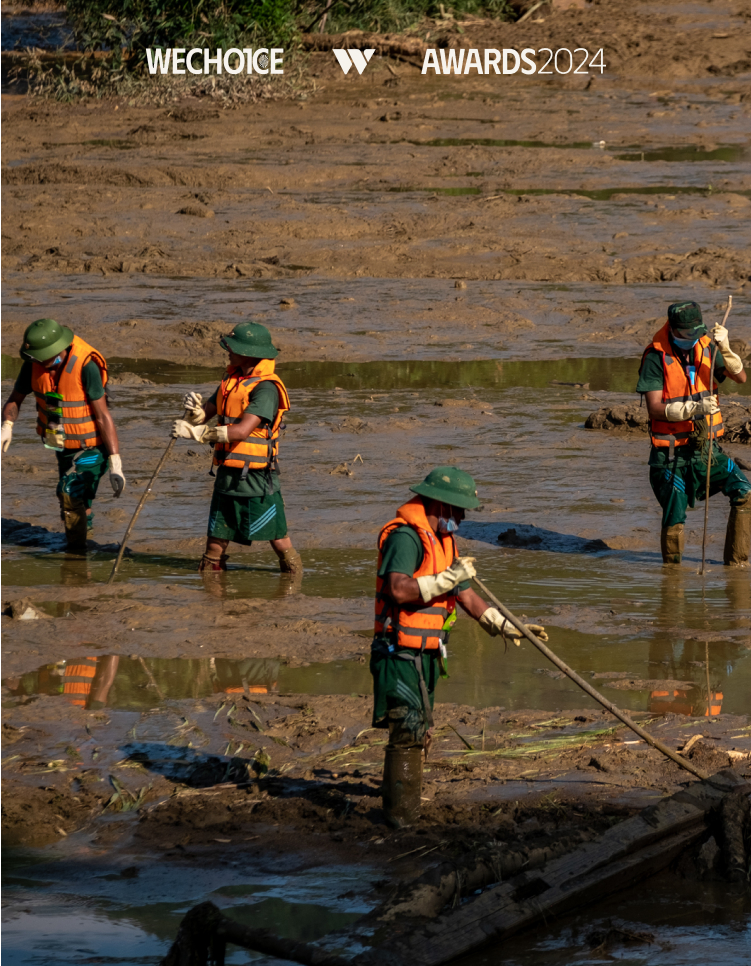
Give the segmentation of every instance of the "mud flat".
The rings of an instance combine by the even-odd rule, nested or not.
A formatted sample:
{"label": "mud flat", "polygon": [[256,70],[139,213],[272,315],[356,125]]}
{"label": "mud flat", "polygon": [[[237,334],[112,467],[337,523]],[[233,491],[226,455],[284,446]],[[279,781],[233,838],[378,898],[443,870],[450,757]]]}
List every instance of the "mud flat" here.
{"label": "mud flat", "polygon": [[[90,102],[63,104],[3,96],[3,393],[12,385],[20,336],[31,319],[50,315],[76,328],[112,360],[111,394],[129,486],[118,504],[101,492],[88,559],[66,557],[54,495],[55,467],[38,446],[27,402],[3,465],[3,607],[30,597],[39,619],[3,618],[4,829],[11,896],[4,939],[21,963],[111,956],[113,935],[125,956],[153,962],[166,951],[188,906],[209,898],[251,926],[261,920],[293,938],[314,940],[384,901],[394,885],[489,847],[534,860],[581,844],[681,788],[687,778],[597,710],[525,646],[506,652],[462,619],[450,641],[450,677],[438,695],[438,736],[426,768],[424,816],[417,828],[388,833],[381,822],[379,793],[383,734],[370,730],[368,658],[376,535],[415,481],[439,461],[471,469],[483,501],[460,531],[485,581],[514,612],[544,621],[562,657],[676,750],[701,734],[688,753],[703,769],[748,775],[751,605],[748,571],[724,571],[719,562],[727,507],[711,502],[708,577],[698,578],[702,514],[689,516],[684,569],[662,569],[644,433],[597,432],[583,425],[592,412],[632,406],[639,356],[672,300],[691,295],[718,321],[728,292],[735,295],[730,335],[751,344],[749,233],[751,111],[746,0],[729,3],[614,3],[546,14],[540,24],[466,26],[463,46],[605,47],[606,75],[562,80],[423,76],[412,65],[375,59],[363,77],[343,77],[329,53],[310,56],[317,89],[302,99],[224,109],[209,100],[188,99],[169,108]],[[212,484],[207,451],[179,443],[141,517],[117,585],[105,587],[115,550],[188,388],[210,393],[221,376],[220,333],[249,314],[271,327],[293,403],[281,454],[289,526],[307,567],[301,582],[281,581],[267,548],[235,549],[227,575],[205,584],[196,573]],[[709,941],[722,962],[744,961],[736,939],[749,915],[747,899],[726,891],[722,853],[708,848],[649,886],[666,912],[649,961],[672,965],[691,945]],[[503,946],[513,963],[589,961],[590,949],[621,950],[661,917],[640,892]],[[96,669],[97,707],[72,705],[64,677],[83,661]],[[746,386],[727,402],[749,407]],[[742,441],[727,450],[748,461]]]}

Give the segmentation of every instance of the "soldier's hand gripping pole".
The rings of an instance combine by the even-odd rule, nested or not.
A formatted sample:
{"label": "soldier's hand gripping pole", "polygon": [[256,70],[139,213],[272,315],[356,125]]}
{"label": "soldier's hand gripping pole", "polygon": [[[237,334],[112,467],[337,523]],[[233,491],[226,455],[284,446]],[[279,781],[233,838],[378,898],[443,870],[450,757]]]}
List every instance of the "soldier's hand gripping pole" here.
{"label": "soldier's hand gripping pole", "polygon": [[[707,462],[704,519],[702,545],[702,561],[699,575],[705,575],[706,547],[708,527],[708,519],[710,480],[713,451],[713,415],[707,417],[709,444]],[[710,372],[709,389],[711,395],[714,391],[714,374],[716,357],[718,349],[716,341],[712,349]],[[722,325],[724,328],[732,307],[732,295],[729,294],[727,307]]]}
{"label": "soldier's hand gripping pole", "polygon": [[[129,537],[158,475],[168,459],[177,437],[171,437],[164,452],[157,465],[143,493],[122,539],[117,557],[112,568],[107,584],[111,584],[114,580],[121,563]],[[182,418],[187,419],[189,414],[186,409]]]}
{"label": "soldier's hand gripping pole", "polygon": [[476,575],[473,580],[476,585],[497,608],[506,619],[512,624],[550,661],[589,695],[646,742],[699,779],[706,780],[709,776],[694,766],[660,741],[652,736],[637,724],[624,712],[619,709],[603,696],[564,662],[524,624],[509,611],[488,589]]}

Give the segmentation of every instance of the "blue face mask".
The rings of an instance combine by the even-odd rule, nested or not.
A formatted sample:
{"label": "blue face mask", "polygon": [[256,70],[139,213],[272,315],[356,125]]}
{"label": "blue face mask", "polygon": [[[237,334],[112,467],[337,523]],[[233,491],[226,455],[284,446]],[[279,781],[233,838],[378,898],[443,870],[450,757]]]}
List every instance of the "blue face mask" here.
{"label": "blue face mask", "polygon": [[58,365],[62,362],[62,355],[60,354],[55,357],[55,359],[46,367],[48,368],[52,368]]}
{"label": "blue face mask", "polygon": [[693,348],[697,343],[699,341],[698,338],[690,339],[682,339],[672,336],[672,341],[678,348],[682,350],[687,351]]}

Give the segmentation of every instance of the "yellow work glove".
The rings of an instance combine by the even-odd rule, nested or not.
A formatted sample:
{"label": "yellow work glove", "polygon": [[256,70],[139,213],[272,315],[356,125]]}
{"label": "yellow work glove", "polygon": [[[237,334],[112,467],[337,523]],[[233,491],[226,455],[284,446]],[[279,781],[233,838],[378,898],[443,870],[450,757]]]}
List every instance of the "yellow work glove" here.
{"label": "yellow work glove", "polygon": [[[502,635],[507,638],[512,638],[518,647],[523,634],[495,608],[491,607],[484,612],[479,619],[479,623],[491,637]],[[545,643],[549,639],[543,626],[534,624],[526,624],[525,627]]]}
{"label": "yellow work glove", "polygon": [[712,415],[720,411],[717,395],[711,395],[699,401],[675,402],[667,404],[665,408],[665,416],[667,421],[682,421],[700,418],[707,415]]}
{"label": "yellow work glove", "polygon": [[183,398],[183,407],[188,414],[188,421],[195,425],[205,422],[205,412],[201,393],[189,392]]}
{"label": "yellow work glove", "polygon": [[723,326],[719,324],[711,330],[711,335],[723,356],[725,370],[730,374],[735,375],[743,371],[743,363],[739,356],[730,348],[728,330]]}
{"label": "yellow work glove", "polygon": [[213,442],[228,443],[228,426],[222,426],[210,427],[205,425],[195,426],[186,420],[182,419],[178,419],[173,424],[171,435],[176,438],[192,439],[197,442],[202,443],[209,443]]}
{"label": "yellow work glove", "polygon": [[474,577],[477,572],[473,566],[475,558],[471,557],[457,557],[450,567],[438,574],[418,577],[417,581],[423,601],[427,604],[434,598],[453,590],[457,585]]}
{"label": "yellow work glove", "polygon": [[4,420],[0,428],[0,446],[3,453],[7,452],[11,442],[13,430],[13,421],[9,420]]}

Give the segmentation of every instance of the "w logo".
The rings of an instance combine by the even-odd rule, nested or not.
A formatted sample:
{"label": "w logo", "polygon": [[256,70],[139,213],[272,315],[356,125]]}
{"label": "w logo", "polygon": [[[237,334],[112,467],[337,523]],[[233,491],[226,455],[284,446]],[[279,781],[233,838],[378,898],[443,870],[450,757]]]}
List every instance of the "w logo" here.
{"label": "w logo", "polygon": [[345,75],[348,73],[353,64],[357,70],[358,74],[362,74],[376,49],[366,49],[364,52],[357,49],[333,49],[336,58]]}

